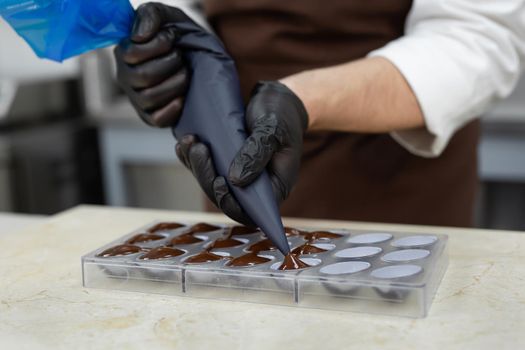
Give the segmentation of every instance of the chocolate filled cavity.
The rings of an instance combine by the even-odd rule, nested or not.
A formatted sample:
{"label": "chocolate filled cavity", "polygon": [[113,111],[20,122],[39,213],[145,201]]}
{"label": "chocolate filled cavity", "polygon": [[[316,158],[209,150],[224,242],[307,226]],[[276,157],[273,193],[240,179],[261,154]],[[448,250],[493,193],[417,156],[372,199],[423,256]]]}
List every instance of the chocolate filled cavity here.
{"label": "chocolate filled cavity", "polygon": [[265,239],[251,245],[247,250],[247,251],[256,253],[264,251],[274,251],[277,249],[269,239]]}
{"label": "chocolate filled cavity", "polygon": [[250,228],[246,226],[242,226],[238,225],[237,226],[233,226],[229,229],[228,234],[228,236],[232,236],[243,235],[252,234],[258,232],[258,230],[256,229]]}
{"label": "chocolate filled cavity", "polygon": [[204,240],[198,237],[196,237],[192,234],[191,233],[187,233],[172,238],[169,243],[168,245],[175,246],[173,245],[178,245],[193,244],[203,242]]}
{"label": "chocolate filled cavity", "polygon": [[236,239],[227,237],[228,238],[219,239],[215,240],[208,248],[209,250],[216,249],[225,248],[229,248],[239,246],[244,244],[244,242]]}
{"label": "chocolate filled cavity", "polygon": [[256,253],[248,253],[233,259],[229,262],[228,262],[227,266],[238,267],[246,267],[253,266],[266,263],[272,260],[271,258],[257,255]]}
{"label": "chocolate filled cavity", "polygon": [[278,270],[284,271],[289,270],[293,270],[306,268],[311,267],[311,266],[301,260],[296,254],[290,253],[285,256],[283,261],[281,264],[278,268]]}
{"label": "chocolate filled cavity", "polygon": [[289,227],[284,227],[286,236],[290,237],[291,236],[296,236],[308,233],[306,232],[295,228]]}
{"label": "chocolate filled cavity", "polygon": [[129,255],[141,252],[143,250],[139,247],[134,245],[128,244],[122,244],[107,249],[97,255],[99,257],[116,257]]}
{"label": "chocolate filled cavity", "polygon": [[324,249],[317,246],[309,243],[306,243],[300,246],[299,246],[292,250],[292,253],[298,255],[302,255],[315,254],[322,253],[328,251],[327,249]]}
{"label": "chocolate filled cavity", "polygon": [[179,249],[167,247],[157,247],[152,249],[143,255],[139,257],[139,259],[144,260],[149,260],[166,259],[176,257],[184,254],[186,252],[184,251]]}
{"label": "chocolate filled cavity", "polygon": [[221,229],[221,227],[219,226],[214,225],[206,223],[198,223],[192,226],[191,226],[188,233],[200,233],[209,232]]}
{"label": "chocolate filled cavity", "polygon": [[157,234],[147,233],[141,233],[132,237],[126,241],[126,243],[131,244],[144,243],[163,239],[165,236]]}
{"label": "chocolate filled cavity", "polygon": [[208,251],[203,251],[199,253],[191,256],[184,260],[184,263],[191,264],[207,263],[209,262],[218,261],[226,257],[216,254],[212,253]]}
{"label": "chocolate filled cavity", "polygon": [[186,226],[186,225],[180,223],[174,222],[161,222],[148,229],[149,234],[150,233],[155,233],[161,231],[173,230]]}
{"label": "chocolate filled cavity", "polygon": [[326,231],[315,231],[313,232],[309,232],[303,233],[304,239],[310,241],[312,241],[322,239],[336,239],[342,237],[342,235],[340,234],[335,233]]}

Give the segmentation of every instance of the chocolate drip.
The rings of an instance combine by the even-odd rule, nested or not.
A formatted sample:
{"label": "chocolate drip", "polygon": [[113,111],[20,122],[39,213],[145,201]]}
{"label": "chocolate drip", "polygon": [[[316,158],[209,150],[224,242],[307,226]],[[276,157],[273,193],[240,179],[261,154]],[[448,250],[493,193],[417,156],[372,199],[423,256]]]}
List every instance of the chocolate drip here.
{"label": "chocolate drip", "polygon": [[208,248],[208,250],[210,250],[220,248],[228,248],[238,246],[243,244],[245,243],[239,240],[227,237],[227,238],[215,240]]}
{"label": "chocolate drip", "polygon": [[142,243],[152,241],[160,240],[164,238],[164,236],[156,234],[145,233],[141,233],[132,237],[126,241],[126,243],[131,244]]}
{"label": "chocolate drip", "polygon": [[203,251],[199,253],[189,257],[184,262],[189,264],[204,263],[216,261],[223,259],[225,257],[210,252],[208,251]]}
{"label": "chocolate drip", "polygon": [[298,258],[298,256],[292,253],[290,253],[285,256],[283,261],[281,265],[278,268],[278,270],[292,270],[306,268],[311,266],[307,264]]}
{"label": "chocolate drip", "polygon": [[191,226],[188,233],[193,233],[191,234],[197,233],[201,233],[213,231],[221,229],[221,227],[215,225],[204,223],[198,223],[192,226]]}
{"label": "chocolate drip", "polygon": [[115,257],[128,255],[137,253],[143,250],[139,247],[134,245],[128,244],[122,244],[109,248],[97,255],[99,257]]}
{"label": "chocolate drip", "polygon": [[247,251],[255,253],[258,253],[262,251],[274,251],[277,249],[269,239],[265,239],[255,243],[248,248]]}
{"label": "chocolate drip", "polygon": [[311,241],[323,238],[332,239],[338,238],[342,237],[342,235],[326,231],[316,231],[312,232],[307,232],[303,233],[305,239],[309,241]]}
{"label": "chocolate drip", "polygon": [[229,230],[228,237],[239,235],[244,235],[254,233],[258,231],[257,229],[253,229],[246,226],[232,226]]}
{"label": "chocolate drip", "polygon": [[153,233],[160,231],[177,229],[186,226],[184,225],[179,223],[173,222],[161,222],[148,229],[148,232]]}
{"label": "chocolate drip", "polygon": [[255,253],[248,253],[246,254],[233,259],[227,264],[228,266],[239,267],[243,267],[254,266],[256,265],[265,263],[272,260],[269,258],[259,256]]}
{"label": "chocolate drip", "polygon": [[328,251],[325,249],[323,249],[311,244],[307,243],[304,244],[292,250],[292,253],[298,255],[303,255],[320,253]]}
{"label": "chocolate drip", "polygon": [[186,233],[172,238],[168,245],[172,246],[175,245],[191,244],[198,243],[204,241],[203,239],[194,236],[190,233]]}
{"label": "chocolate drip", "polygon": [[183,250],[167,247],[156,247],[143,255],[138,259],[146,260],[165,259],[179,256],[185,253]]}

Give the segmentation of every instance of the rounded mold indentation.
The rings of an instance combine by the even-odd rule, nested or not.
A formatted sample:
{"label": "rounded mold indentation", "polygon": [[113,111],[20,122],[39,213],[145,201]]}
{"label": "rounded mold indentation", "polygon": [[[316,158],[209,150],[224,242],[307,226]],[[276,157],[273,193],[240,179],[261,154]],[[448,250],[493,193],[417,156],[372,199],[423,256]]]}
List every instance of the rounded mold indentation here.
{"label": "rounded mold indentation", "polygon": [[108,258],[111,257],[121,257],[136,254],[142,252],[144,249],[138,246],[130,244],[121,244],[109,248],[96,255],[98,257]]}
{"label": "rounded mold indentation", "polygon": [[298,229],[296,228],[286,226],[284,227],[285,233],[285,235],[288,237],[297,236],[305,234],[307,232]]}
{"label": "rounded mold indentation", "polygon": [[292,250],[292,253],[298,255],[307,255],[320,254],[325,253],[335,248],[335,244],[325,243],[310,243],[308,242],[298,246]]}
{"label": "rounded mold indentation", "polygon": [[268,239],[264,239],[254,243],[247,248],[246,251],[249,252],[257,253],[265,251],[276,251],[277,249],[275,245]]}
{"label": "rounded mold indentation", "polygon": [[249,240],[242,238],[232,238],[228,236],[228,237],[224,238],[220,238],[215,240],[208,245],[207,249],[211,250],[220,249],[225,249],[238,247],[243,245],[250,241]]}
{"label": "rounded mold indentation", "polygon": [[306,266],[302,268],[291,269],[285,270],[279,270],[279,269],[283,263],[283,260],[279,261],[275,263],[270,266],[270,269],[280,271],[285,271],[283,272],[290,271],[296,271],[303,270],[305,269],[314,267],[320,264],[321,264],[322,260],[317,258],[313,258],[301,257],[298,259],[308,266]]}
{"label": "rounded mold indentation", "polygon": [[141,244],[148,243],[164,239],[166,236],[164,235],[152,233],[138,233],[130,238],[124,243],[129,244]]}
{"label": "rounded mold indentation", "polygon": [[162,246],[160,247],[153,248],[144,254],[137,258],[140,260],[146,261],[170,259],[184,255],[186,251],[180,249]]}
{"label": "rounded mold indentation", "polygon": [[381,260],[388,262],[405,262],[423,259],[428,257],[430,255],[430,251],[425,249],[403,249],[401,250],[393,251],[386,254],[382,256]]}
{"label": "rounded mold indentation", "polygon": [[316,241],[328,241],[341,238],[343,235],[338,233],[327,231],[313,231],[311,232],[303,232],[301,233],[304,239],[311,242]]}
{"label": "rounded mold indentation", "polygon": [[374,246],[361,246],[357,247],[348,248],[338,251],[333,255],[338,258],[354,259],[367,258],[375,256],[382,252],[382,248]]}
{"label": "rounded mold indentation", "polygon": [[435,236],[431,235],[414,235],[412,236],[408,236],[396,239],[390,244],[393,246],[399,248],[404,248],[419,247],[428,246],[433,244],[439,239]]}
{"label": "rounded mold indentation", "polygon": [[332,264],[322,267],[319,271],[320,273],[328,275],[343,275],[354,274],[366,270],[371,267],[371,263],[360,261],[346,261],[344,262],[340,262]]}
{"label": "rounded mold indentation", "polygon": [[198,253],[197,253],[186,258],[183,262],[186,264],[201,264],[215,262],[219,261],[228,257],[227,253],[223,252],[220,252],[220,254],[212,253],[208,251],[203,251]]}
{"label": "rounded mold indentation", "polygon": [[227,236],[232,236],[247,235],[257,233],[261,232],[257,229],[253,229],[246,226],[236,225],[236,226],[229,227]]}
{"label": "rounded mold indentation", "polygon": [[167,245],[171,246],[195,244],[205,242],[207,239],[207,237],[199,235],[195,235],[191,233],[186,233],[179,235],[175,236],[169,241]]}
{"label": "rounded mold indentation", "polygon": [[205,233],[215,231],[222,229],[223,229],[223,227],[215,225],[202,222],[193,225],[190,227],[187,233],[195,234],[196,233]]}
{"label": "rounded mold indentation", "polygon": [[231,260],[226,264],[228,267],[237,268],[244,268],[251,267],[268,263],[274,259],[274,257],[269,255],[261,255],[254,253],[247,253]]}
{"label": "rounded mold indentation", "polygon": [[186,226],[186,225],[176,222],[161,222],[157,224],[156,224],[148,229],[146,230],[150,233],[155,233],[163,231],[168,231],[178,229]]}
{"label": "rounded mold indentation", "polygon": [[350,237],[347,242],[353,244],[374,244],[384,242],[392,238],[392,234],[388,233],[385,233],[378,232],[374,233],[368,233],[360,234]]}
{"label": "rounded mold indentation", "polygon": [[416,275],[422,272],[423,270],[422,266],[406,264],[404,265],[396,265],[383,267],[376,269],[371,272],[371,276],[375,278],[382,279],[394,279],[411,277]]}

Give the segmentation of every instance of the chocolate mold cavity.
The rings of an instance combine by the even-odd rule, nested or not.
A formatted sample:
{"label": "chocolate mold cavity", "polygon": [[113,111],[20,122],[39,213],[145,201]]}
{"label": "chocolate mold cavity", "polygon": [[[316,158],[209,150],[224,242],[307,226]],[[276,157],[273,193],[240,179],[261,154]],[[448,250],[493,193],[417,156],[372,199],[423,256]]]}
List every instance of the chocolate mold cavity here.
{"label": "chocolate mold cavity", "polygon": [[381,260],[388,262],[406,262],[418,260],[426,258],[430,255],[430,251],[425,249],[403,249],[401,250],[393,251],[386,254],[382,256]]}
{"label": "chocolate mold cavity", "polygon": [[236,267],[250,267],[258,265],[267,263],[273,260],[273,256],[263,255],[259,255],[255,253],[247,253],[231,260],[225,266]]}
{"label": "chocolate mold cavity", "polygon": [[327,231],[314,231],[312,232],[305,232],[302,234],[305,240],[310,241],[322,240],[326,240],[337,239],[343,237],[343,235],[341,234],[336,233]]}
{"label": "chocolate mold cavity", "polygon": [[201,243],[205,241],[205,239],[201,238],[198,236],[196,236],[191,233],[186,233],[181,235],[173,237],[169,242],[168,245],[170,246],[183,245],[187,245],[192,244]]}
{"label": "chocolate mold cavity", "polygon": [[334,256],[338,258],[355,259],[369,258],[377,255],[382,252],[382,248],[374,246],[360,246],[358,247],[348,248],[335,252]]}
{"label": "chocolate mold cavity", "polygon": [[201,233],[210,232],[222,229],[222,227],[215,225],[210,224],[201,222],[194,225],[189,228],[189,232],[187,233],[193,233],[191,234],[197,233]]}
{"label": "chocolate mold cavity", "polygon": [[428,235],[414,235],[412,236],[408,236],[397,239],[392,242],[392,246],[399,248],[403,248],[420,247],[429,246],[433,244],[438,240],[436,236]]}
{"label": "chocolate mold cavity", "polygon": [[150,233],[156,233],[162,231],[168,231],[178,229],[182,227],[185,227],[186,225],[180,223],[174,222],[162,222],[155,225],[147,230]]}
{"label": "chocolate mold cavity", "polygon": [[392,234],[388,233],[364,233],[366,234],[360,234],[352,237],[346,242],[350,243],[355,244],[374,244],[384,242],[389,240],[393,237]]}
{"label": "chocolate mold cavity", "polygon": [[321,264],[322,260],[317,258],[312,258],[298,257],[293,254],[288,254],[283,261],[276,262],[269,267],[273,270],[286,271],[294,271],[301,270],[313,267]]}
{"label": "chocolate mold cavity", "polygon": [[174,258],[185,254],[184,250],[168,247],[160,246],[162,247],[157,247],[150,250],[144,254],[137,259],[146,261],[151,260],[158,260]]}
{"label": "chocolate mold cavity", "polygon": [[203,251],[191,256],[190,256],[184,260],[184,263],[189,264],[200,264],[214,262],[219,261],[225,258],[225,256],[218,254],[212,253],[208,251]]}
{"label": "chocolate mold cavity", "polygon": [[148,233],[139,233],[128,239],[125,243],[130,244],[134,244],[147,243],[149,242],[161,240],[165,238],[165,236],[164,235]]}
{"label": "chocolate mold cavity", "polygon": [[232,226],[228,231],[228,236],[232,236],[247,235],[256,233],[260,233],[261,232],[257,229],[253,229],[246,226],[242,226],[238,225],[236,226]]}
{"label": "chocolate mold cavity", "polygon": [[99,257],[107,258],[110,257],[120,257],[134,254],[139,253],[144,250],[142,248],[131,244],[120,244],[107,249],[96,255]]}
{"label": "chocolate mold cavity", "polygon": [[335,244],[321,243],[313,243],[307,242],[297,247],[292,250],[292,253],[298,255],[306,255],[319,254],[327,252],[335,248]]}

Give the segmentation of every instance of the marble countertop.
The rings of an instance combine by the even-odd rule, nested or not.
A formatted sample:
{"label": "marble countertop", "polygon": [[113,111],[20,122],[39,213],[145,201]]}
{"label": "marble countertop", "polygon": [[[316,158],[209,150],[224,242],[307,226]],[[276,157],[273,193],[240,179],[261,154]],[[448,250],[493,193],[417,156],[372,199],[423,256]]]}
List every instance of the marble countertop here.
{"label": "marble countertop", "polygon": [[[81,206],[52,217],[40,224],[0,235],[0,283],[0,349],[117,349],[266,349],[426,349],[525,349],[525,234],[513,232],[463,229],[431,228],[435,232],[449,234],[450,263],[427,318],[414,319],[209,300],[82,288],[80,256],[152,220],[227,221],[222,215],[214,214]],[[429,231],[428,227],[288,219],[286,224],[296,226],[389,230],[409,232]]]}

